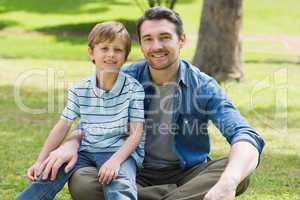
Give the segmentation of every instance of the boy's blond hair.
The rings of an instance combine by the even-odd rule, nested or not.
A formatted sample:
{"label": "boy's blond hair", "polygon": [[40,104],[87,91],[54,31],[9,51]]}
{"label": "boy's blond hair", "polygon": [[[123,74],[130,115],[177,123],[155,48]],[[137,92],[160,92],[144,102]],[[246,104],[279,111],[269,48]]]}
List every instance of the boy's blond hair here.
{"label": "boy's blond hair", "polygon": [[124,40],[125,44],[125,60],[127,60],[127,58],[131,50],[131,39],[129,34],[125,27],[122,23],[114,21],[109,21],[107,22],[99,23],[95,25],[89,34],[88,39],[88,45],[91,50],[93,50],[94,46],[99,43],[107,41],[112,42],[116,37],[120,37]]}

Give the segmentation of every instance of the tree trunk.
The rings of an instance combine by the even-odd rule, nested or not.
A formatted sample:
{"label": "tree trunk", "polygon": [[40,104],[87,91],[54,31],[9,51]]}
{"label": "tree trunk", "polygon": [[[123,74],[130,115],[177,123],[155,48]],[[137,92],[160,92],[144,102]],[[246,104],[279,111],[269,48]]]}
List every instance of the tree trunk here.
{"label": "tree trunk", "polygon": [[193,64],[198,67],[207,74],[213,77],[219,82],[230,80],[240,81],[243,77],[243,73],[241,69],[242,61],[242,52],[241,43],[239,35],[242,23],[242,0],[205,0],[203,6],[201,21],[198,38],[196,52],[193,60]]}

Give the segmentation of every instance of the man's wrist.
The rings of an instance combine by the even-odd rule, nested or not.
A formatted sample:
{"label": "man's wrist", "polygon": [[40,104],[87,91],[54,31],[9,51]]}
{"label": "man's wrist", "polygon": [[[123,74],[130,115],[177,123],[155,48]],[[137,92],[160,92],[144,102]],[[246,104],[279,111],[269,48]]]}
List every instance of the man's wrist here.
{"label": "man's wrist", "polygon": [[230,189],[235,190],[240,182],[240,178],[234,175],[223,174],[220,179],[219,182],[221,182],[227,185],[227,187],[232,188]]}

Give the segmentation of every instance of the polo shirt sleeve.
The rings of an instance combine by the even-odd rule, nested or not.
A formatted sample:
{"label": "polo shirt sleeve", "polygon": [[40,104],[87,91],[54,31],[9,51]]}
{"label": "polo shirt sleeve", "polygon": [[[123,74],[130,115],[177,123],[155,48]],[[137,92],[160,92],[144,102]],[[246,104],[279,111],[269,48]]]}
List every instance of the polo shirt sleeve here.
{"label": "polo shirt sleeve", "polygon": [[61,120],[62,119],[68,122],[73,122],[76,118],[80,117],[80,109],[79,105],[78,96],[76,93],[76,90],[72,88],[73,89],[70,89],[68,93],[68,97],[66,107],[65,107],[61,116]]}
{"label": "polo shirt sleeve", "polygon": [[131,97],[129,105],[129,122],[144,122],[144,101],[145,95],[143,87],[141,84],[135,83],[135,85],[131,91]]}
{"label": "polo shirt sleeve", "polygon": [[256,130],[254,130],[235,107],[231,101],[227,98],[223,89],[219,86],[215,80],[210,79],[203,89],[203,91],[208,97],[206,105],[209,115],[208,113],[209,118],[220,131],[226,139],[231,145],[239,141],[245,141],[250,143],[261,153],[265,144],[263,139]]}

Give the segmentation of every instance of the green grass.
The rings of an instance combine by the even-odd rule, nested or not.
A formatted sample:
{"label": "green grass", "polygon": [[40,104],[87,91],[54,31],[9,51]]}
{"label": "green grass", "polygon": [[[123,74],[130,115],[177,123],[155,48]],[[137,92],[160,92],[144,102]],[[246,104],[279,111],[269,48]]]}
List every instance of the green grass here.
{"label": "green grass", "polygon": [[[11,199],[26,186],[27,182],[25,178],[26,169],[33,163],[49,131],[57,120],[62,109],[63,103],[59,103],[59,99],[65,98],[66,92],[63,88],[70,82],[82,79],[91,73],[92,65],[85,61],[61,61],[22,59],[1,59],[0,66],[2,71],[0,79],[0,115],[3,116],[0,121],[0,159],[0,192],[3,199]],[[293,64],[281,65],[265,63],[246,63],[244,70],[246,76],[244,81],[240,84],[228,83],[222,85],[229,96],[235,103],[242,113],[263,136],[267,144],[263,154],[261,164],[252,178],[251,186],[246,193],[237,199],[242,200],[275,200],[280,199],[296,200],[300,198],[300,193],[298,189],[300,185],[300,172],[299,167],[300,163],[299,144],[300,139],[299,134],[300,106],[297,101],[300,97],[300,93],[298,89],[300,68],[300,64]],[[14,96],[14,85],[21,79],[25,72],[49,73],[40,75],[32,73],[22,84],[20,95],[25,106],[35,109],[48,108],[49,102],[48,95],[51,88],[54,94],[53,109],[41,114],[31,114],[23,111],[16,103]],[[210,125],[210,130],[212,137],[212,158],[224,157],[228,152],[229,148],[225,141],[214,127]],[[56,199],[70,199],[66,188]],[[287,103],[278,103],[275,99],[284,97],[286,95]],[[282,123],[282,116],[285,112],[287,116],[287,124]],[[53,83],[53,87],[46,84],[47,80]]]}
{"label": "green grass", "polygon": [[260,1],[256,0],[244,0],[244,17],[243,26],[244,32],[249,33],[261,34],[270,35],[277,35],[275,34],[284,35],[299,35],[300,31],[300,21],[296,19],[300,18],[300,5],[299,1],[295,0],[276,1],[268,0],[264,0]]}

